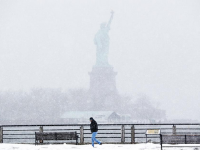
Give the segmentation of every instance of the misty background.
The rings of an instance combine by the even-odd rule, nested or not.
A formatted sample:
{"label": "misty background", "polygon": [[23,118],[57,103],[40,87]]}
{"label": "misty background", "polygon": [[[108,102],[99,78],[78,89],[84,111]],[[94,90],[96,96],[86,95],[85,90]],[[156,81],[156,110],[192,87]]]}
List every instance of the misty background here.
{"label": "misty background", "polygon": [[[200,66],[200,2],[197,0],[165,0],[161,1],[157,0],[100,0],[76,0],[59,0],[55,1],[51,0],[0,0],[0,78],[1,104],[1,115],[4,114],[6,99],[10,100],[7,105],[11,111],[15,106],[13,104],[22,102],[18,99],[20,101],[15,102],[10,93],[19,92],[24,92],[31,93],[35,89],[61,89],[61,91],[67,91],[71,89],[89,89],[89,73],[95,63],[96,55],[96,48],[94,42],[94,36],[100,27],[101,22],[108,21],[111,9],[115,12],[114,17],[109,34],[110,38],[109,62],[118,73],[116,77],[117,89],[121,95],[128,95],[135,99],[142,93],[148,96],[153,105],[166,110],[167,119],[187,119],[200,120]],[[51,107],[47,100],[45,103]],[[24,98],[27,102],[29,99],[19,96]],[[64,97],[61,103],[64,104]],[[8,92],[7,96],[4,95]]]}

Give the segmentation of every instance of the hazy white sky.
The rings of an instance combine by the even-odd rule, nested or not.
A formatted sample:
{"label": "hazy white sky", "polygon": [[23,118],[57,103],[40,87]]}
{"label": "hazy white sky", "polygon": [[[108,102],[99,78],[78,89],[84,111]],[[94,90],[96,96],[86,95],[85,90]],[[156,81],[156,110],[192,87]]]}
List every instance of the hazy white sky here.
{"label": "hazy white sky", "polygon": [[14,89],[15,90],[28,90],[34,87],[47,87],[68,89],[81,87],[85,88],[89,88],[89,73],[95,63],[95,47],[93,39],[95,34],[98,30],[101,23],[109,19],[111,9],[115,12],[110,32],[110,43],[109,62],[118,73],[117,78],[117,87],[120,93],[124,94],[135,95],[139,93],[145,93],[154,101],[158,101],[161,107],[167,110],[168,117],[173,118],[200,119],[200,8],[200,0],[0,0],[0,90]]}

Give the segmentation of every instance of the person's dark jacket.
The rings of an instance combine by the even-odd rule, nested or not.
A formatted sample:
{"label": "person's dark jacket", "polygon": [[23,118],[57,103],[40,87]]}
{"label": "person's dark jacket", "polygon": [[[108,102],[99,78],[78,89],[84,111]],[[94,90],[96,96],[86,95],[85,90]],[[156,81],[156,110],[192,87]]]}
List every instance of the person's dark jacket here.
{"label": "person's dark jacket", "polygon": [[97,123],[93,118],[92,121],[90,125],[90,129],[92,133],[95,132],[99,131],[98,130],[98,124]]}

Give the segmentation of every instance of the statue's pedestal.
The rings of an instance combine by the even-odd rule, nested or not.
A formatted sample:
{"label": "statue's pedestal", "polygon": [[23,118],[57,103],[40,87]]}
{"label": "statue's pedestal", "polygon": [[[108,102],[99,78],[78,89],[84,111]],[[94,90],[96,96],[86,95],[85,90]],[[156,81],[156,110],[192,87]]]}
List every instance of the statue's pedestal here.
{"label": "statue's pedestal", "polygon": [[93,99],[91,99],[94,105],[102,106],[102,108],[104,104],[108,102],[107,101],[106,99],[112,95],[116,95],[117,93],[116,82],[115,78],[117,74],[117,73],[113,71],[113,67],[93,67],[92,72],[89,73],[90,77],[90,93],[92,97],[91,98]]}

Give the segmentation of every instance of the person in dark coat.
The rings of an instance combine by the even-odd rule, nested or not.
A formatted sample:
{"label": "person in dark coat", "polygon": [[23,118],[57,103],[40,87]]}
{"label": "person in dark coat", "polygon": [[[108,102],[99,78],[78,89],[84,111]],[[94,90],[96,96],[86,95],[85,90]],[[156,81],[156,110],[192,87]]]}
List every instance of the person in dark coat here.
{"label": "person in dark coat", "polygon": [[91,117],[90,119],[91,125],[90,123],[90,128],[92,135],[91,139],[92,141],[92,145],[94,148],[94,141],[98,143],[100,145],[102,145],[102,143],[96,139],[96,137],[98,130],[98,125],[96,121]]}

